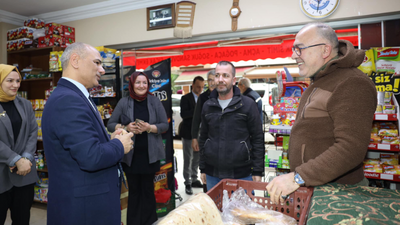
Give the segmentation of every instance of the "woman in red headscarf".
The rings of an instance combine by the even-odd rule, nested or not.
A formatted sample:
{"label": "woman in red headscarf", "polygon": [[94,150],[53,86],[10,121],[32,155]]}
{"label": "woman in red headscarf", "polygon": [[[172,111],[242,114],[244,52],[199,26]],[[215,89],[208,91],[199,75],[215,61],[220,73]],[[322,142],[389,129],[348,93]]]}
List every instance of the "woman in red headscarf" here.
{"label": "woman in red headscarf", "polygon": [[169,126],[165,110],[160,100],[149,92],[150,83],[146,74],[142,72],[134,72],[131,76],[129,82],[129,96],[122,98],[118,103],[107,125],[108,130],[111,132],[119,128],[123,128],[130,132],[134,133],[133,139],[134,143],[134,149],[123,157],[123,167],[127,178],[129,191],[128,200],[127,225],[150,225],[157,221],[156,204],[154,193],[154,185],[153,180],[156,172],[160,171],[160,160],[165,158],[165,152],[161,134],[167,131]]}
{"label": "woman in red headscarf", "polygon": [[21,77],[16,67],[4,64],[0,64],[0,224],[4,224],[7,216],[8,209],[10,209],[12,224],[21,225],[28,225],[30,218],[30,210],[33,202],[34,194],[34,185],[38,178],[36,170],[36,164],[34,158],[37,142],[37,134],[38,126],[35,118],[35,114],[29,101],[16,95],[20,85]]}

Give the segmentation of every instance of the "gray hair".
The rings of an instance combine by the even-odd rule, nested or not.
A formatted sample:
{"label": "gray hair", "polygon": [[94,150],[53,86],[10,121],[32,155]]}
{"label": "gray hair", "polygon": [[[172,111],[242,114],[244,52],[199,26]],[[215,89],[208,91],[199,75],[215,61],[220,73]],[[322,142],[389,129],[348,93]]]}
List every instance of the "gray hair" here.
{"label": "gray hair", "polygon": [[86,55],[86,49],[89,45],[86,44],[81,42],[75,42],[67,47],[64,51],[61,57],[61,64],[64,71],[67,67],[69,63],[70,58],[73,53],[75,53],[80,56],[78,57],[84,58]]}
{"label": "gray hair", "polygon": [[219,63],[218,61],[217,67],[218,65],[222,66],[226,65],[230,65],[232,70],[232,77],[235,77],[236,71],[234,66],[231,62],[227,61],[220,61]]}
{"label": "gray hair", "polygon": [[309,27],[315,27],[317,28],[316,31],[319,36],[327,40],[330,45],[331,45],[333,49],[332,50],[337,53],[339,50],[339,44],[337,36],[334,30],[328,25],[324,23],[318,22],[314,22],[316,23],[310,23],[305,25],[301,30],[302,30]]}
{"label": "gray hair", "polygon": [[207,74],[207,80],[210,75],[216,76],[215,75],[215,69],[210,70]]}
{"label": "gray hair", "polygon": [[246,78],[240,78],[238,83],[242,84],[244,87],[249,88],[250,88],[251,84],[251,83],[250,79]]}

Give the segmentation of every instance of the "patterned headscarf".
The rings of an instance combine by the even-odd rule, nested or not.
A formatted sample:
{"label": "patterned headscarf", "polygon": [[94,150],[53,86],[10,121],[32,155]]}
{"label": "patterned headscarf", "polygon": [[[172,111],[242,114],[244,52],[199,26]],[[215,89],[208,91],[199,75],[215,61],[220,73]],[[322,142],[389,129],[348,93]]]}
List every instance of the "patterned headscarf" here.
{"label": "patterned headscarf", "polygon": [[19,75],[21,81],[22,80],[21,76],[17,68],[14,66],[4,64],[0,64],[0,102],[7,102],[12,101],[15,99],[16,95],[14,96],[10,96],[5,93],[1,87],[1,85],[5,79],[12,71],[16,71]]}
{"label": "patterned headscarf", "polygon": [[[149,92],[150,84],[149,80],[146,74],[143,72],[135,71],[131,76],[129,80],[129,87],[130,97],[136,100],[141,101],[145,100],[147,98],[147,94],[153,95],[153,94]],[[145,76],[148,83],[147,92],[147,93],[141,96],[137,95],[134,91],[134,85],[136,80],[138,76],[139,76],[141,75]]]}

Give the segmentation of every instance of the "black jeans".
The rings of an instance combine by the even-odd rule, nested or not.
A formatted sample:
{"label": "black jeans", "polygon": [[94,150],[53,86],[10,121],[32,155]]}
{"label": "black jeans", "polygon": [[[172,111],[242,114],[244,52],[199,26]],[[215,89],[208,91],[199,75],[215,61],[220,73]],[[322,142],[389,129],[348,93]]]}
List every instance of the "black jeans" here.
{"label": "black jeans", "polygon": [[13,187],[9,190],[5,192],[0,194],[0,224],[4,224],[7,216],[8,209],[10,209],[11,215],[12,225],[29,225],[30,217],[30,210],[33,202],[34,194],[34,187],[35,183],[20,187]]}
{"label": "black jeans", "polygon": [[127,225],[150,225],[157,221],[156,202],[154,192],[154,179],[155,173],[149,174],[140,174],[126,173],[129,191],[128,197],[127,220]]}

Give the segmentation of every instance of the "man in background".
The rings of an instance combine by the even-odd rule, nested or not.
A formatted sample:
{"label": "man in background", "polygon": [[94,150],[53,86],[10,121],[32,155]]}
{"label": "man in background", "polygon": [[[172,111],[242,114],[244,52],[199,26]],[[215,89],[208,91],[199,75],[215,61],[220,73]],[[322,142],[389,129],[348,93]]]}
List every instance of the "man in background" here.
{"label": "man in background", "polygon": [[217,65],[215,71],[215,79],[217,84],[215,90],[211,92],[209,100],[204,103],[201,115],[201,123],[199,140],[200,156],[200,168],[202,181],[207,184],[208,191],[221,180],[225,178],[260,181],[264,171],[264,156],[265,152],[264,139],[260,117],[256,105],[253,100],[246,96],[241,95],[240,91],[236,86],[235,68],[231,62],[225,61],[220,61]]}
{"label": "man in background", "polygon": [[357,68],[364,60],[365,54],[363,50],[357,50],[349,41],[343,40],[339,41],[335,32],[330,26],[322,23],[311,23],[303,27],[296,36],[292,49],[293,51],[292,57],[298,64],[300,76],[311,79],[311,84],[302,95],[297,113],[296,120],[291,131],[288,153],[290,164],[291,173],[276,177],[268,184],[267,189],[271,197],[271,201],[275,203],[283,203],[286,196],[295,191],[301,186],[317,186],[332,182],[355,185],[368,186],[368,180],[364,177],[363,166],[363,161],[366,155],[370,139],[371,128],[377,103],[375,86],[369,78]]}
{"label": "man in background", "polygon": [[192,133],[192,147],[194,151],[199,151],[198,140],[197,140],[199,132],[199,130],[201,122],[201,113],[203,106],[204,103],[209,99],[210,93],[214,90],[216,86],[215,81],[215,69],[211,70],[207,73],[207,79],[208,89],[200,95],[196,105],[195,110],[193,117],[191,135]]}
{"label": "man in background", "polygon": [[180,104],[181,110],[180,114],[182,118],[182,121],[179,128],[179,134],[182,138],[184,161],[183,174],[186,194],[190,195],[193,194],[192,187],[204,187],[198,179],[199,152],[193,150],[191,145],[192,139],[191,131],[192,127],[192,121],[196,104],[198,100],[199,96],[203,90],[204,86],[204,78],[200,76],[196,76],[193,81],[192,86],[192,92],[182,96]]}
{"label": "man in background", "polygon": [[105,72],[102,66],[100,53],[90,45],[78,42],[71,45],[66,48],[61,58],[63,70],[62,78],[58,82],[57,87],[48,100],[42,116],[43,144],[48,167],[49,179],[48,203],[47,212],[47,224],[52,225],[100,225],[121,224],[120,198],[121,182],[123,174],[119,162],[132,148],[133,143],[131,139],[132,133],[121,135],[121,129],[113,133],[110,138],[105,128],[96,106],[89,96],[88,89],[99,85],[100,78]]}
{"label": "man in background", "polygon": [[238,87],[243,95],[247,96],[254,100],[257,105],[257,108],[260,115],[261,121],[262,124],[263,122],[263,116],[262,103],[262,99],[260,95],[250,87],[251,85],[251,81],[247,78],[241,78],[238,83]]}

